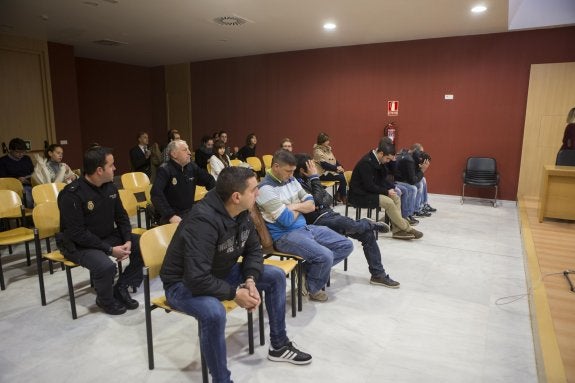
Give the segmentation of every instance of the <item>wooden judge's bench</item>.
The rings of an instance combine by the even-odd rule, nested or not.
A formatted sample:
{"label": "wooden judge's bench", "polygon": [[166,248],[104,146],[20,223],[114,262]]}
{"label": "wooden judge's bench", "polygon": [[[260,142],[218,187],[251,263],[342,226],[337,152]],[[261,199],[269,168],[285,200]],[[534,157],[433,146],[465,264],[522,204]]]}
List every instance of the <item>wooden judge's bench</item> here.
{"label": "wooden judge's bench", "polygon": [[543,222],[544,217],[571,220],[575,220],[575,166],[567,166],[545,165],[544,168],[539,203],[539,222]]}

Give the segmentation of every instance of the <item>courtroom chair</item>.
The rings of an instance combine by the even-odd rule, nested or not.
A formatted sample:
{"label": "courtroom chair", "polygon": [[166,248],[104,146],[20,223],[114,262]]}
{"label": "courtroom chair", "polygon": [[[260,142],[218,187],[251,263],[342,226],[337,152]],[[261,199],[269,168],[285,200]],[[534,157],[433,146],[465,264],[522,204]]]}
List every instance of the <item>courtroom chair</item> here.
{"label": "courtroom chair", "polygon": [[273,156],[274,155],[268,154],[262,156],[262,160],[266,171],[271,168],[272,164]]}
{"label": "courtroom chair", "polygon": [[231,159],[230,162],[230,166],[240,166],[242,163],[242,161],[238,159]]}
{"label": "courtroom chair", "polygon": [[262,171],[262,164],[261,160],[257,157],[248,157],[247,156],[246,161],[250,166],[252,169],[256,174],[258,179],[262,176],[263,172]]}
{"label": "courtroom chair", "polygon": [[204,198],[208,191],[207,190],[204,186],[198,185],[196,185],[194,200],[195,202],[199,201]]}
{"label": "courtroom chair", "polygon": [[24,216],[15,217],[21,224],[23,226],[25,225],[26,217],[31,217],[32,213],[32,209],[25,206],[24,190],[23,185],[17,178],[9,177],[0,178],[0,190],[9,190],[13,191],[18,195],[22,202],[22,207],[24,212]]}
{"label": "courtroom chair", "polygon": [[37,185],[32,188],[32,193],[34,201],[36,205],[46,202],[57,202],[57,198],[59,193],[66,185],[65,183],[46,183]]}
{"label": "courtroom chair", "polygon": [[556,165],[559,166],[575,166],[575,149],[565,149],[559,151],[556,158]]}
{"label": "courtroom chair", "polygon": [[146,225],[148,224],[149,220],[147,216],[147,206],[152,202],[148,198],[149,194],[147,192],[151,185],[149,178],[144,172],[130,172],[121,175],[121,181],[123,188],[131,191],[136,196],[138,203],[137,213],[138,227],[141,227],[141,215],[142,211],[144,214]]}
{"label": "courtroom chair", "polygon": [[[146,333],[148,353],[148,362],[150,371],[155,368],[154,359],[152,325],[152,320],[151,311],[159,307],[169,313],[173,311],[184,315],[188,314],[172,309],[164,295],[151,299],[150,280],[159,276],[160,271],[166,252],[168,246],[179,224],[174,224],[168,224],[156,227],[149,230],[141,236],[140,243],[141,252],[144,263],[144,289]],[[254,354],[253,329],[253,317],[251,312],[247,312],[248,321],[249,353]],[[262,330],[263,328],[263,301],[259,308],[260,343],[262,346],[265,342]],[[202,372],[202,379],[204,383],[208,383],[208,376],[207,369],[202,352],[200,349]],[[232,300],[227,301],[221,301],[227,313],[239,306]],[[200,327],[198,324],[198,334],[200,334]],[[178,340],[174,338],[174,343]]]}
{"label": "courtroom chair", "polygon": [[466,162],[466,166],[462,174],[463,185],[462,189],[461,204],[464,203],[466,185],[479,188],[495,188],[495,194],[492,201],[493,207],[497,207],[497,196],[500,177],[497,168],[497,164],[495,158],[485,157],[469,157]]}
{"label": "courtroom chair", "polygon": [[[34,235],[33,230],[23,227],[17,227],[17,228],[5,230],[0,232],[0,246],[11,246],[24,243],[27,257],[27,266],[31,265],[29,242],[34,241]],[[11,190],[0,190],[0,219],[9,218],[24,218],[24,212],[21,198],[19,197],[17,193]],[[0,258],[0,289],[5,290],[6,286],[4,278],[2,264]]]}

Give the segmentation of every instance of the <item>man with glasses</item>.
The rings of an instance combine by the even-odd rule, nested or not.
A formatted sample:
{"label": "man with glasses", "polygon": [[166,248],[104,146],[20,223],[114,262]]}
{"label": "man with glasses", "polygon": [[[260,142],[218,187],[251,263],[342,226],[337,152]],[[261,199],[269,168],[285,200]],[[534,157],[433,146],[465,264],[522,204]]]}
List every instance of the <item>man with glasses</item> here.
{"label": "man with glasses", "polygon": [[32,161],[29,156],[26,155],[27,147],[25,141],[20,138],[14,138],[9,143],[9,153],[6,155],[0,158],[0,177],[10,177],[18,179],[23,184],[25,201],[23,201],[26,206],[32,208],[33,204],[30,181],[34,168]]}

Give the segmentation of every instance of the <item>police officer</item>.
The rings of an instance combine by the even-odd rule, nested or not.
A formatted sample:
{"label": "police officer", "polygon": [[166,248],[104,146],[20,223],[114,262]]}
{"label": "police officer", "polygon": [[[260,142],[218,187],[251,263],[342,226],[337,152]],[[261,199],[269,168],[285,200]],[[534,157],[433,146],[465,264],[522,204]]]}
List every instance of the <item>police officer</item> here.
{"label": "police officer", "polygon": [[177,223],[181,221],[186,213],[191,209],[194,203],[196,184],[203,186],[208,190],[212,189],[215,185],[215,180],[207,171],[198,167],[195,163],[191,162],[191,154],[188,146],[186,142],[182,140],[174,140],[169,143],[166,149],[170,156],[170,160],[159,167],[156,175],[156,179],[151,190],[151,197],[154,208],[161,215],[160,224],[173,223]]}
{"label": "police officer", "polygon": [[[139,245],[139,236],[132,234],[130,220],[120,200],[118,190],[113,181],[115,166],[111,149],[97,146],[89,149],[84,156],[84,176],[67,185],[60,193],[58,199],[60,214],[61,233],[57,237],[58,246],[65,257],[90,270],[97,294],[96,304],[108,314],[117,315],[125,313],[127,309],[136,309],[139,303],[130,297],[127,286],[138,287],[142,281],[142,261]],[[130,264],[119,277],[115,286],[116,263],[111,260],[110,256],[118,260],[130,259]]]}

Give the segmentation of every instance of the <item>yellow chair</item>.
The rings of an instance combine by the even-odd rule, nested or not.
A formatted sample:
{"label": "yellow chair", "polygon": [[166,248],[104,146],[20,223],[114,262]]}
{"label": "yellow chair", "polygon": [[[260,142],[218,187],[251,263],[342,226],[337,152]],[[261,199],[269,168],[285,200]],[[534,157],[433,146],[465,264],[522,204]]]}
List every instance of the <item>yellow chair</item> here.
{"label": "yellow chair", "polygon": [[[136,216],[138,213],[138,204],[136,198],[132,192],[128,190],[124,189],[120,189],[119,194],[122,204],[128,215],[130,217]],[[147,230],[141,227],[132,228],[132,233],[139,235],[143,234]]]}
{"label": "yellow chair", "polygon": [[[149,370],[154,369],[154,359],[151,311],[157,308],[162,308],[168,313],[173,311],[186,315],[188,314],[173,309],[167,302],[165,295],[152,299],[150,289],[150,280],[156,278],[159,274],[165,255],[168,246],[179,224],[168,224],[153,228],[149,230],[141,236],[140,245],[142,256],[144,263],[144,284],[145,314]],[[248,313],[249,353],[254,354],[253,329],[253,317],[251,312]],[[263,327],[263,303],[261,303],[259,312],[260,334],[260,344],[264,344],[263,332],[261,331]],[[203,382],[208,383],[207,368],[202,354],[201,353],[202,376]],[[239,306],[233,301],[221,301],[227,312],[228,312]],[[198,325],[198,333],[200,333],[200,329]]]}
{"label": "yellow chair", "polygon": [[35,223],[34,236],[36,250],[37,272],[39,281],[41,300],[42,306],[46,306],[46,299],[42,264],[43,260],[60,263],[65,267],[72,318],[77,320],[77,315],[74,292],[74,287],[72,279],[71,270],[79,265],[67,259],[61,254],[59,250],[51,251],[48,240],[47,243],[47,251],[44,253],[41,248],[41,239],[49,239],[55,236],[60,230],[60,216],[57,203],[52,201],[39,204],[33,209],[33,218]]}
{"label": "yellow chair", "polygon": [[271,168],[272,165],[273,155],[267,154],[262,156],[263,163],[266,171]]}
{"label": "yellow chair", "polygon": [[32,188],[32,194],[34,201],[36,205],[46,202],[57,202],[57,198],[59,193],[66,185],[65,183],[47,183],[37,185]]}
{"label": "yellow chair", "polygon": [[[22,183],[16,178],[9,177],[0,178],[0,190],[10,190],[14,191],[18,195],[21,200],[24,211],[24,217],[32,216],[32,209],[26,208],[24,205],[24,189]],[[24,218],[18,216],[17,218],[22,221],[22,225],[24,225]]]}
{"label": "yellow chair", "polygon": [[[25,245],[27,260],[27,266],[31,265],[29,245],[29,242],[34,240],[34,235],[33,230],[23,227],[19,227],[7,230],[0,232],[0,246],[10,246],[24,243]],[[9,190],[0,190],[0,219],[9,218],[24,218],[24,212],[21,199],[16,192]],[[1,261],[0,259],[0,289],[5,291],[5,283]]]}
{"label": "yellow chair", "polygon": [[196,202],[204,198],[207,193],[207,189],[203,186],[199,185],[196,185],[194,200]]}
{"label": "yellow chair", "polygon": [[[146,215],[147,209],[146,211],[147,205],[151,203],[151,199],[149,199],[150,180],[146,174],[142,172],[131,172],[120,175],[123,188],[131,191],[136,196],[138,208],[137,207],[138,215],[137,213],[138,227],[141,227],[141,218],[140,214],[144,211],[146,224],[150,221]],[[142,201],[142,197],[146,199]]]}
{"label": "yellow chair", "polygon": [[237,159],[231,159],[230,162],[230,166],[240,166],[242,162],[241,160]]}
{"label": "yellow chair", "polygon": [[262,164],[261,160],[257,157],[248,157],[247,156],[246,161],[256,173],[260,173],[262,169]]}

